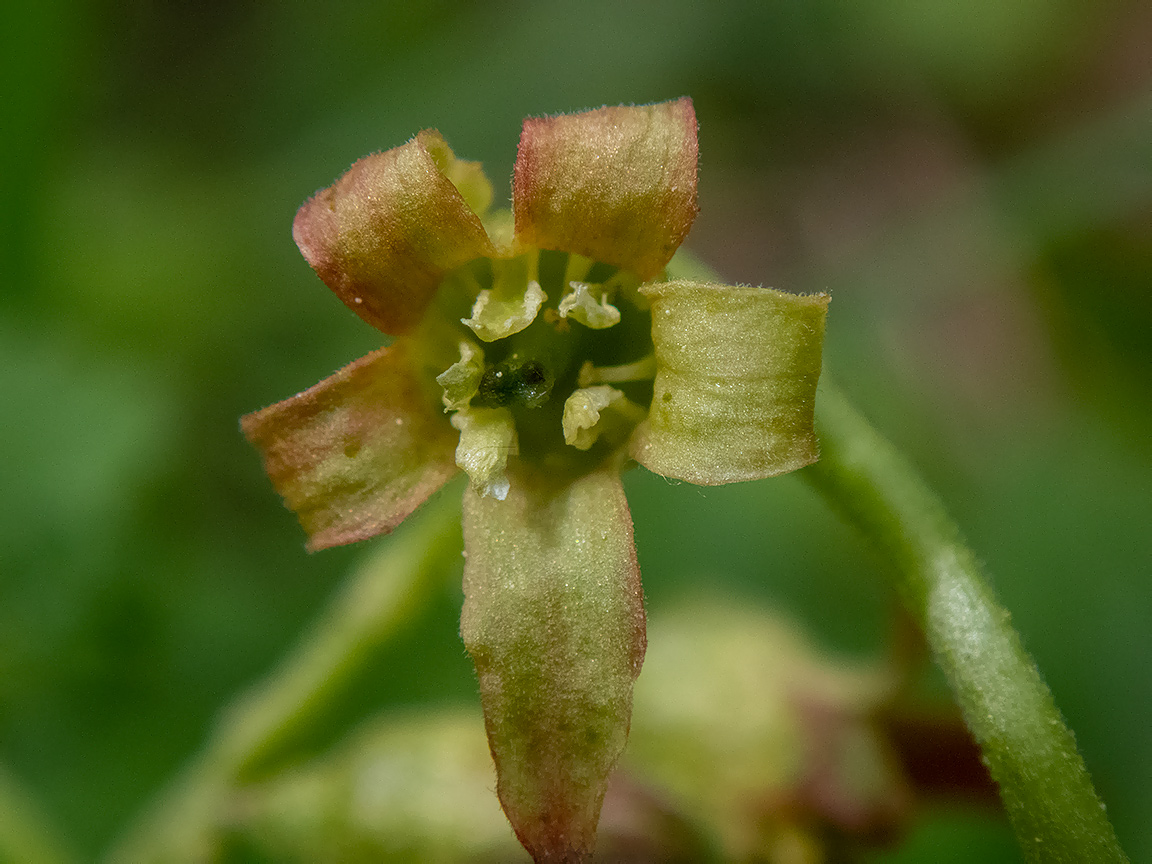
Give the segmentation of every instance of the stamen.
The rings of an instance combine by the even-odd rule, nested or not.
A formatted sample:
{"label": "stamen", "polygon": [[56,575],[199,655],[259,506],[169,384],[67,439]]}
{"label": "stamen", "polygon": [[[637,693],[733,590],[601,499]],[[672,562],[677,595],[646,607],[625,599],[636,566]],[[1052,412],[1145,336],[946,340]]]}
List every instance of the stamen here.
{"label": "stamen", "polygon": [[538,254],[534,251],[509,259],[494,259],[491,263],[493,275],[492,288],[479,292],[472,309],[472,318],[460,320],[485,342],[492,342],[523,330],[531,324],[546,299],[538,280]]}
{"label": "stamen", "polygon": [[565,270],[563,284],[567,285],[573,282],[584,281],[590,271],[595,263],[593,259],[574,253],[569,253],[568,259]]}
{"label": "stamen", "polygon": [[578,386],[584,388],[596,384],[609,383],[621,383],[654,379],[656,372],[656,362],[654,354],[650,354],[634,362],[616,366],[596,367],[589,361],[585,361],[578,373]]}

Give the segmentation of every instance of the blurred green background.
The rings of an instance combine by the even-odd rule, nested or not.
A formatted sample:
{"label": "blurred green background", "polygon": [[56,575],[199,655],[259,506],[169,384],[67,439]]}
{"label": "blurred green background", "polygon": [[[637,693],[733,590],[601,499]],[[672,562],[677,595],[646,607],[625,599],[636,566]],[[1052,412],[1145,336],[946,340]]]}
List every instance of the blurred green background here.
{"label": "blurred green background", "polygon": [[[732,281],[833,293],[826,352],[830,367],[867,414],[914,457],[968,533],[1071,725],[1132,860],[1152,860],[1152,52],[1152,7],[1137,0],[913,0],[699,3],[555,2],[94,2],[47,0],[9,7],[0,43],[0,758],[85,861],[94,856],[203,740],[219,706],[279,657],[364,550],[350,547],[311,556],[238,430],[238,416],[296,392],[380,344],[377,335],[332,297],[296,252],[289,229],[296,207],[360,156],[435,125],[463,158],[481,159],[506,191],[522,116],[692,95],[701,126],[700,213],[687,245]],[[638,470],[626,478],[651,613],[702,586],[785,610],[832,648],[867,655],[886,643],[890,595],[863,546],[797,478],[711,489],[673,484]],[[361,706],[477,702],[472,672],[457,635],[460,590],[454,584],[408,629]],[[926,812],[904,847],[876,861],[1018,861],[1008,828],[987,813]]]}

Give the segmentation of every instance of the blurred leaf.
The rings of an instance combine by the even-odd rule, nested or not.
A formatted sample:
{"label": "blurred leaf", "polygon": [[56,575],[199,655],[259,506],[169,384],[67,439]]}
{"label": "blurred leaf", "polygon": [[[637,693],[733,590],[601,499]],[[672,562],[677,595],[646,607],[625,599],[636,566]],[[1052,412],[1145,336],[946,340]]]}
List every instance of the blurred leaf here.
{"label": "blurred leaf", "polygon": [[652,618],[649,655],[636,687],[633,730],[621,769],[650,785],[680,813],[689,814],[718,839],[726,860],[785,862],[800,833],[818,850],[824,835],[889,836],[904,825],[911,800],[901,770],[887,744],[869,717],[893,693],[894,679],[882,667],[842,661],[822,655],[795,626],[770,613],[704,598]]}

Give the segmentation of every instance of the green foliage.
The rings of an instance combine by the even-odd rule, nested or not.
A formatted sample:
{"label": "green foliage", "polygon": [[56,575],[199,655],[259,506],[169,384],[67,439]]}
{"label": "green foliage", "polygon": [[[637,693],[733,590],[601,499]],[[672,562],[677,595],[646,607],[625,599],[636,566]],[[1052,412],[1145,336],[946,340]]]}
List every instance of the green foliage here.
{"label": "green foliage", "polygon": [[[56,0],[10,8],[0,35],[0,249],[0,755],[84,859],[89,861],[206,739],[220,705],[268,671],[356,560],[356,550],[304,556],[294,520],[273,498],[234,418],[305,386],[381,343],[304,272],[284,226],[307,193],[371,150],[401,142],[426,124],[452,131],[454,146],[506,177],[514,154],[509,132],[523,115],[692,93],[702,118],[710,201],[689,242],[733,280],[834,294],[830,359],[879,426],[912,454],[974,542],[1067,719],[1133,860],[1152,858],[1148,666],[1152,500],[1146,437],[1152,400],[1142,374],[1113,389],[1108,373],[1141,369],[1147,341],[1126,336],[1138,318],[1111,287],[1143,284],[1152,112],[1141,92],[1142,24],[1111,3],[887,4],[846,15],[844,3],[664,3],[659,17],[641,5],[602,2],[490,5],[458,2],[300,4],[96,4]],[[883,643],[885,599],[870,558],[797,481],[699,491],[635,471],[626,479],[653,614],[704,581],[748,604],[774,604],[805,620],[822,641],[863,655]],[[305,738],[318,751],[364,714],[384,706],[448,702],[476,709],[475,684],[456,632],[459,590],[442,587],[376,662],[372,684],[346,696]],[[906,850],[874,860],[952,861],[967,842],[980,861],[1016,860],[1005,826],[931,815]],[[1018,278],[1039,272],[1058,279],[1058,297]],[[1061,363],[1051,362],[1049,322],[1055,322]]]}

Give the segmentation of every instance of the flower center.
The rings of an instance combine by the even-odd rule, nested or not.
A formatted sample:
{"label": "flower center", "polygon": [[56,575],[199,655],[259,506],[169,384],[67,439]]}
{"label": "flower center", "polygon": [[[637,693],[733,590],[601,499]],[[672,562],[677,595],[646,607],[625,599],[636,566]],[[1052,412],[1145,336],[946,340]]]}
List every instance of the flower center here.
{"label": "flower center", "polygon": [[438,305],[458,346],[459,359],[436,375],[445,407],[461,435],[455,458],[481,494],[503,498],[508,488],[506,469],[511,455],[549,472],[570,475],[585,473],[619,450],[651,404],[654,366],[650,314],[634,274],[573,254],[533,250],[509,260],[479,259],[453,272],[441,286]]}

